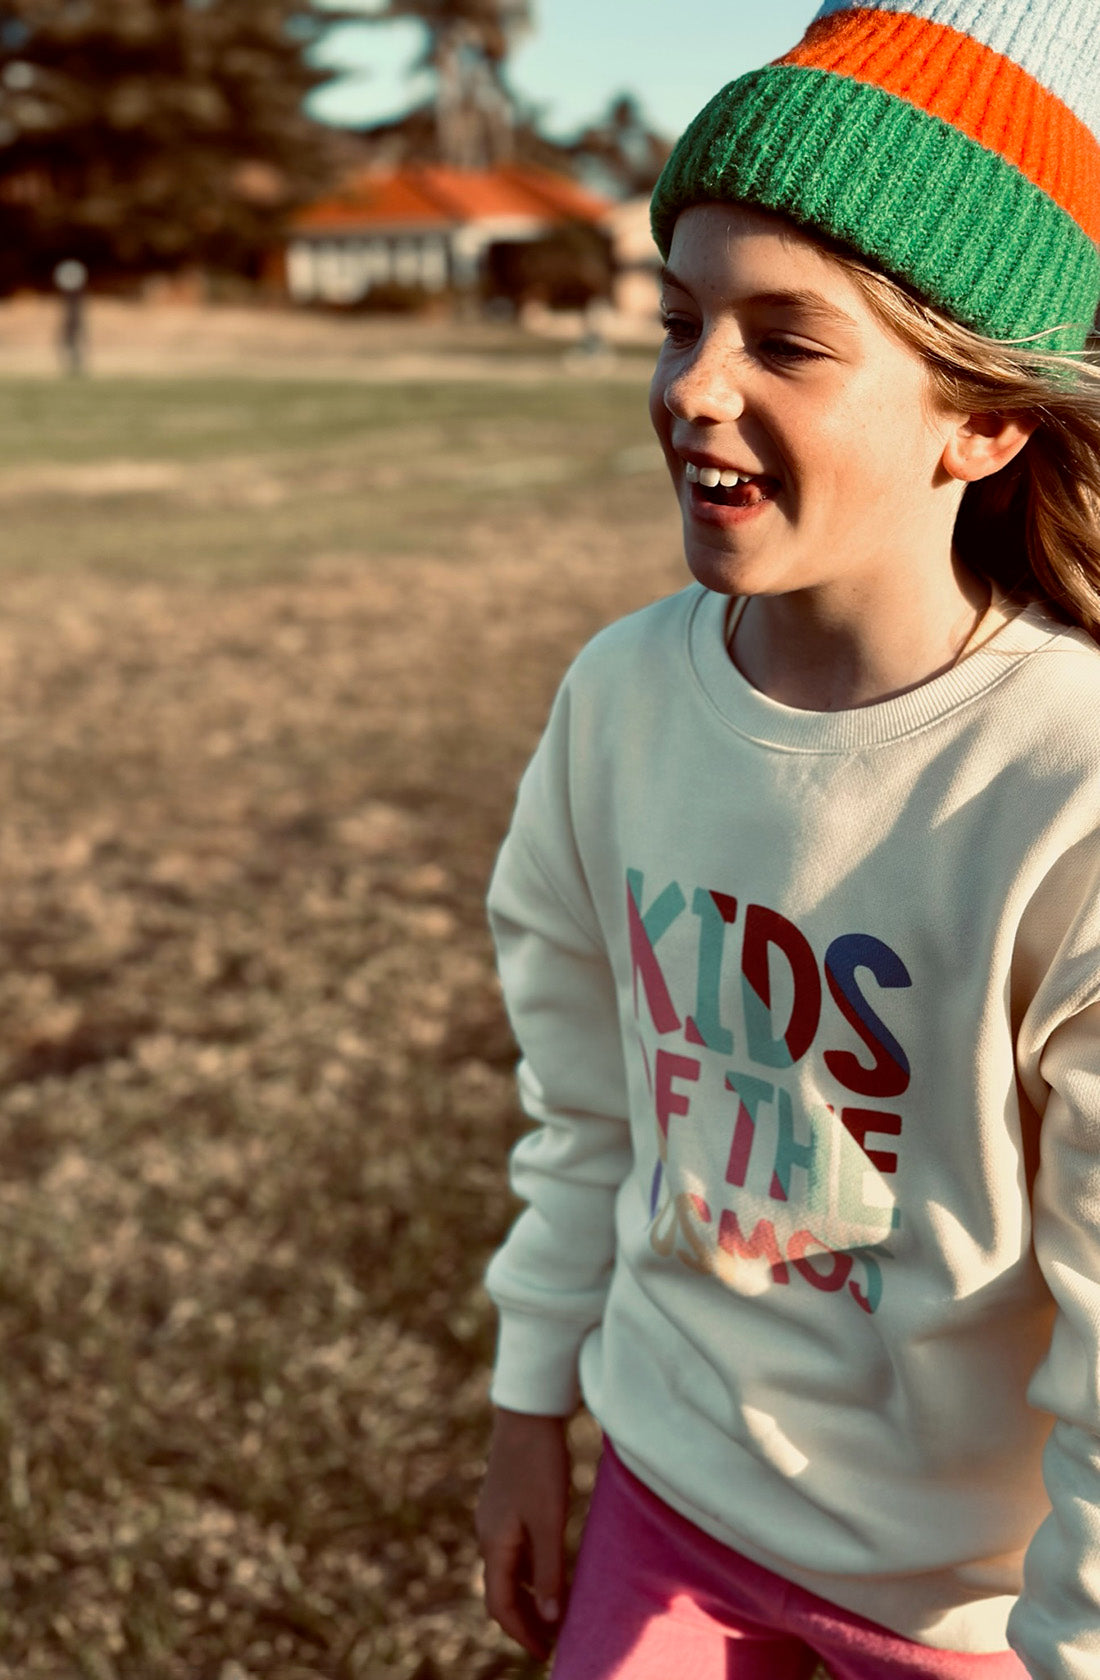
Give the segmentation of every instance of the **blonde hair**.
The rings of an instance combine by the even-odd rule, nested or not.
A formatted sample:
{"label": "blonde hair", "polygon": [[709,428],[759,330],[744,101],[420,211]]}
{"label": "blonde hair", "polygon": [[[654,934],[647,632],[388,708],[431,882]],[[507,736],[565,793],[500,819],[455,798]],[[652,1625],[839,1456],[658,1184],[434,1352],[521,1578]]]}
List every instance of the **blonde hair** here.
{"label": "blonde hair", "polygon": [[963,562],[1018,602],[1040,600],[1061,620],[1086,630],[1100,644],[1100,370],[1094,353],[1075,357],[1047,353],[1035,339],[1019,343],[990,340],[962,325],[850,251],[833,247],[831,253],[849,274],[880,321],[923,359],[929,372],[932,399],[963,413],[996,413],[1036,422],[1036,429],[1021,453],[996,475],[966,487],[955,530],[955,545]]}

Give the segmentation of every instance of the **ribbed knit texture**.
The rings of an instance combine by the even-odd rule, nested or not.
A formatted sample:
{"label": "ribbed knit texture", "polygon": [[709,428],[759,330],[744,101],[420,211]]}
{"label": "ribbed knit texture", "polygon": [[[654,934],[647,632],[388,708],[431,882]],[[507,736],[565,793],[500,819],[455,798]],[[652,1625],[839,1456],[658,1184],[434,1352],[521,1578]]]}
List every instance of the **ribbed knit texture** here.
{"label": "ribbed knit texture", "polygon": [[1053,198],[1094,240],[1100,237],[1100,147],[1086,126],[1066,105],[1016,63],[959,31],[896,12],[856,9],[813,22],[801,44],[779,62],[835,72],[877,86],[938,117],[1002,157]]}
{"label": "ribbed knit texture", "polygon": [[[871,7],[840,5],[831,0],[787,58],[728,85],[701,112],[676,146],[653,196],[653,234],[666,256],[678,212],[701,201],[739,201],[774,210],[850,245],[967,325],[998,339],[1040,338],[1042,349],[1073,352],[1083,347],[1100,299],[1100,145],[1081,116],[1100,77],[1100,0],[1059,0],[1041,9],[1054,28],[1049,38],[1033,25],[1035,8],[1002,0],[924,0]],[[1043,80],[1006,50],[1011,44],[1043,73]],[[1070,35],[1078,53],[1073,65],[1062,46]]]}
{"label": "ribbed knit texture", "polygon": [[[1013,62],[1063,101],[1095,133],[1100,133],[1100,7],[1095,0],[1043,0],[1042,4],[1022,5],[1011,0],[876,0],[875,10],[924,20],[965,34]],[[856,0],[826,0],[816,16],[867,9]]]}

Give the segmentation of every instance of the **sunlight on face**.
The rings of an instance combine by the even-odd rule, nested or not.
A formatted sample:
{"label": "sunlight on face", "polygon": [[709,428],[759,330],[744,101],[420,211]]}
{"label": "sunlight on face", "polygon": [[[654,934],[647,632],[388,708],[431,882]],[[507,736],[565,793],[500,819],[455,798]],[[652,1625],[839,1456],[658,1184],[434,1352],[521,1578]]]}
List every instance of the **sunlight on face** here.
{"label": "sunlight on face", "polygon": [[684,211],[677,223],[663,286],[666,337],[651,388],[651,416],[680,501],[687,561],[698,580],[720,593],[779,594],[827,585],[840,578],[869,580],[882,567],[927,563],[928,555],[948,549],[961,489],[941,468],[945,442],[958,417],[934,412],[922,360],[881,324],[848,274],[812,239],[778,218],[736,205],[705,204]]}

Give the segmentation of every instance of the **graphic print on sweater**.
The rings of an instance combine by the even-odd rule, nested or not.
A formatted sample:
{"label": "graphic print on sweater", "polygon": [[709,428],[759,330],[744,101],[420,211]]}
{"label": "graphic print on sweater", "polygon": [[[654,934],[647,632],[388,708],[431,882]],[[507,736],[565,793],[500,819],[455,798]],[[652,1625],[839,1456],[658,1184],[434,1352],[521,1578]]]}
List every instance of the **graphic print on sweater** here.
{"label": "graphic print on sweater", "polygon": [[715,889],[670,881],[653,888],[640,870],[628,869],[626,883],[634,1014],[643,1069],[655,1117],[657,1154],[650,1199],[650,1243],[658,1255],[718,1278],[741,1294],[797,1283],[844,1296],[867,1314],[877,1311],[884,1293],[881,1260],[889,1258],[888,1238],[900,1223],[894,1187],[904,1117],[892,1104],[910,1085],[909,1057],[869,1000],[867,979],[886,991],[913,985],[907,966],[889,944],[866,932],[842,932],[832,937],[820,961],[804,932],[778,911]]}

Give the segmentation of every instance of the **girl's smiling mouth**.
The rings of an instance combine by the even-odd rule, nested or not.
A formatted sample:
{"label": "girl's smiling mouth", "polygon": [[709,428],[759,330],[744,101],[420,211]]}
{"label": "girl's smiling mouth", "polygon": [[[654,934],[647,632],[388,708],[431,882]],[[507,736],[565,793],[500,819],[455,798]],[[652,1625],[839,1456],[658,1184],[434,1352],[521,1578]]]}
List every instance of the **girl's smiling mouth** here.
{"label": "girl's smiling mouth", "polygon": [[739,523],[772,501],[780,488],[778,480],[766,474],[745,474],[732,469],[699,464],[688,459],[684,466],[684,476],[688,485],[692,514],[712,523]]}

